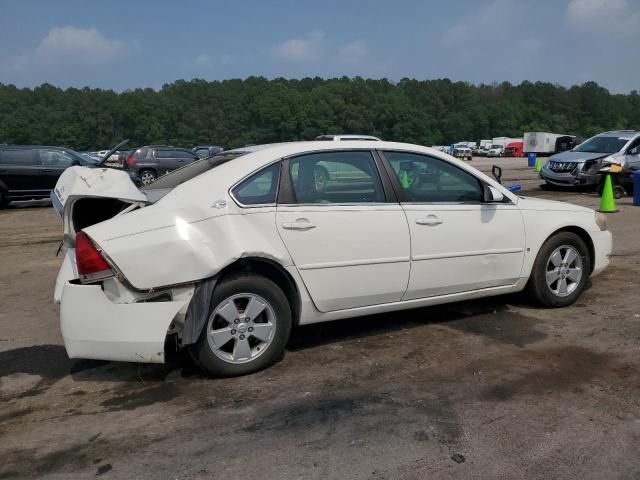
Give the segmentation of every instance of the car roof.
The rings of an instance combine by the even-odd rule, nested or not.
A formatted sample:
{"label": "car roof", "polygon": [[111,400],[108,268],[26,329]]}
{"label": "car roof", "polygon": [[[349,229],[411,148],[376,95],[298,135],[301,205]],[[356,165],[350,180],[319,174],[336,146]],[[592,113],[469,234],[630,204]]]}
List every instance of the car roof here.
{"label": "car roof", "polygon": [[326,135],[321,135],[316,137],[315,140],[345,140],[343,141],[351,140],[355,140],[364,141],[368,140],[375,141],[382,141],[377,137],[369,135],[351,134],[328,134]]}
{"label": "car roof", "polygon": [[609,131],[601,133],[595,136],[602,137],[611,137],[628,136],[632,137],[640,134],[640,131],[632,130],[617,130],[613,131]]}

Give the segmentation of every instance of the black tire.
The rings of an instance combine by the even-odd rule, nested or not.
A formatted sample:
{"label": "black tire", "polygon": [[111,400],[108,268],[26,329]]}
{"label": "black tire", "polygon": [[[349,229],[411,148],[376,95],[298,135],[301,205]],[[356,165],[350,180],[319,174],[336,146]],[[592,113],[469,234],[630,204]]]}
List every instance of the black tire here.
{"label": "black tire", "polygon": [[157,178],[156,172],[152,170],[149,169],[140,171],[139,176],[141,182],[143,186],[149,185],[151,183]]}
{"label": "black tire", "polygon": [[[209,374],[216,377],[229,377],[250,374],[268,367],[282,358],[285,347],[289,339],[292,323],[291,309],[286,296],[277,284],[265,277],[255,274],[243,273],[230,276],[222,280],[216,287],[211,299],[209,316],[197,342],[189,346],[189,353],[196,363]],[[275,319],[274,323],[275,329],[271,341],[257,357],[244,363],[232,363],[221,358],[214,353],[209,341],[210,317],[223,302],[238,294],[250,294],[259,296],[267,302],[273,311]]]}
{"label": "black tire", "polygon": [[6,192],[2,190],[0,190],[0,208],[6,208],[11,202]]}
{"label": "black tire", "polygon": [[[615,199],[620,199],[626,196],[628,194],[627,193],[623,186],[618,184],[614,184],[612,188],[613,188],[613,194]],[[598,186],[597,191],[598,194],[601,198],[603,192],[604,186],[604,182],[603,182]]]}
{"label": "black tire", "polygon": [[[576,234],[569,232],[560,232],[549,238],[543,245],[537,255],[526,289],[527,293],[536,301],[542,305],[549,308],[555,308],[564,307],[573,304],[583,291],[588,280],[591,270],[591,260],[588,249],[584,241]],[[547,283],[547,265],[549,264],[551,255],[561,246],[571,246],[579,253],[582,265],[582,274],[573,291],[566,296],[559,296],[553,293],[552,289]]]}

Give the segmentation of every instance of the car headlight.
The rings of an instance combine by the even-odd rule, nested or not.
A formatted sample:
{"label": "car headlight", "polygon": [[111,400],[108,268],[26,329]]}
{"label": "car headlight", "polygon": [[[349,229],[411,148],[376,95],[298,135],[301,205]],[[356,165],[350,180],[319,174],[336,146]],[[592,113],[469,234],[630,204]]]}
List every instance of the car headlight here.
{"label": "car headlight", "polygon": [[607,216],[599,212],[595,212],[595,221],[601,231],[605,231],[608,227],[607,220]]}

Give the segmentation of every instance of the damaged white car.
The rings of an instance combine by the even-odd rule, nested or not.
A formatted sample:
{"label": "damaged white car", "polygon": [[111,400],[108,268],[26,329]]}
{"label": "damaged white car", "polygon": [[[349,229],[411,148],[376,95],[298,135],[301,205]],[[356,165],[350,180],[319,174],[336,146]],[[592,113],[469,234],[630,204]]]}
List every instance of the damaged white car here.
{"label": "damaged white car", "polygon": [[564,203],[518,197],[481,172],[439,151],[415,145],[375,141],[338,142],[302,142],[257,146],[225,153],[186,166],[139,190],[124,171],[71,167],[60,177],[52,198],[63,219],[66,256],[57,280],[55,299],[61,303],[61,330],[69,357],[144,362],[164,362],[166,341],[170,338],[189,351],[199,365],[214,376],[244,375],[268,366],[281,357],[293,326],[528,290],[543,306],[558,307],[574,303],[590,277],[606,268],[613,241],[604,216],[589,209]]}

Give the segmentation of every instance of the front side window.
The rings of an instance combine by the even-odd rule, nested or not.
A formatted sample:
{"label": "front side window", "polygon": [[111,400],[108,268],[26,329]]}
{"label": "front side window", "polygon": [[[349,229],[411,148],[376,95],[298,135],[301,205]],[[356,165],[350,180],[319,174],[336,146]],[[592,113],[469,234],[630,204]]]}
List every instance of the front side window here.
{"label": "front side window", "polygon": [[406,201],[410,203],[478,203],[483,201],[483,189],[479,180],[469,173],[445,161],[424,155],[401,152],[384,152],[405,194]]}
{"label": "front side window", "polygon": [[186,151],[176,150],[174,154],[175,159],[176,158],[183,159],[188,159],[192,160],[196,158],[195,154]]}
{"label": "front side window", "polygon": [[39,153],[41,162],[43,166],[48,167],[52,167],[65,168],[71,166],[73,162],[73,157],[67,153],[62,151],[56,150],[40,150]]}
{"label": "front side window", "polygon": [[235,187],[232,191],[234,198],[240,203],[247,206],[256,205],[274,204],[276,201],[277,190],[279,178],[280,164],[276,163],[259,171],[251,176]]}
{"label": "front side window", "polygon": [[386,201],[379,174],[376,167],[375,162],[370,152],[362,151],[341,151],[337,152],[323,152],[304,155],[290,159],[289,171],[295,196],[296,204],[342,204],[365,203],[381,203]]}

